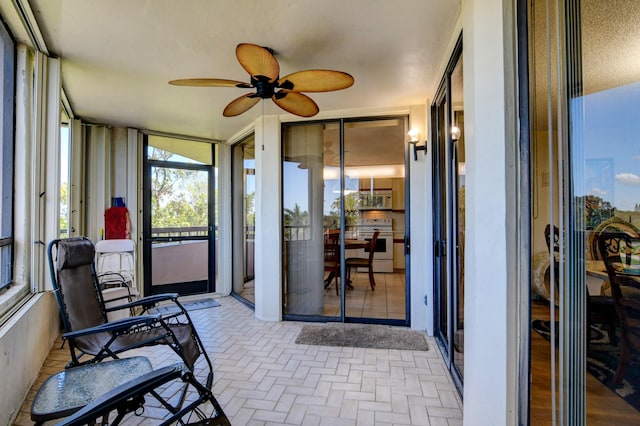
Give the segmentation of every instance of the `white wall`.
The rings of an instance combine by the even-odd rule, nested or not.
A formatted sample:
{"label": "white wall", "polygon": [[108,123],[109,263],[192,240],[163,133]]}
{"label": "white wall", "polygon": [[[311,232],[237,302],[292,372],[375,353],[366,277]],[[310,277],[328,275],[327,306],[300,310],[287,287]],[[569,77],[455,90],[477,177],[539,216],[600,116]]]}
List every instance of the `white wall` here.
{"label": "white wall", "polygon": [[40,369],[59,333],[59,315],[56,302],[52,292],[45,292],[32,297],[17,313],[13,315],[11,320],[0,328],[0,374],[3,384],[2,398],[0,398],[0,425],[11,425],[18,412],[27,393],[39,374]]}
{"label": "white wall", "polygon": [[515,88],[507,84],[512,77],[514,56],[513,51],[512,0],[464,0],[463,5],[463,35],[465,120],[467,167],[466,221],[467,225],[465,254],[466,264],[465,284],[464,425],[504,425],[517,424],[516,411],[517,394],[514,384],[517,352],[512,339],[515,322],[512,312],[516,304],[514,293],[518,283],[508,281],[508,261],[509,240],[515,233],[515,229],[508,229],[508,223],[515,222],[515,209],[508,210],[510,195],[515,189],[515,179],[509,180],[509,170],[514,161],[510,156],[517,139],[513,137],[515,125]]}
{"label": "white wall", "polygon": [[[420,131],[421,144],[427,143],[427,154],[418,153],[417,160],[413,161],[413,151],[411,147],[409,152],[410,216],[410,273],[411,325],[412,329],[426,330],[429,335],[433,335],[433,320],[434,316],[433,303],[433,270],[432,263],[433,253],[431,241],[433,240],[432,225],[432,156],[428,140],[429,131],[427,116],[428,108],[424,105],[415,105],[410,108],[409,128]],[[425,295],[427,299],[425,306]]]}

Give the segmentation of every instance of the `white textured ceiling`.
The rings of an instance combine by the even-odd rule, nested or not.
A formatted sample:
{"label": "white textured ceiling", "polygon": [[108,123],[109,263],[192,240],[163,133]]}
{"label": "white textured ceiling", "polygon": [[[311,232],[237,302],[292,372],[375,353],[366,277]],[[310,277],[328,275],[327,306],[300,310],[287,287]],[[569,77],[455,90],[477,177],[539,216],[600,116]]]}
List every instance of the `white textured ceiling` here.
{"label": "white textured ceiling", "polygon": [[[439,79],[440,65],[448,59],[447,48],[454,35],[455,22],[460,11],[460,0],[270,0],[29,0],[51,54],[62,58],[63,84],[75,114],[87,121],[139,128],[221,140],[226,140],[256,119],[263,109],[260,104],[239,117],[223,118],[222,112],[226,103],[251,90],[234,88],[199,88],[170,86],[167,81],[178,78],[211,77],[248,81],[248,76],[235,59],[235,46],[244,41],[274,48],[283,75],[299,70],[318,68],[344,71],[354,75],[355,85],[343,91],[310,94],[322,111],[358,108],[388,108],[423,103],[432,96]],[[266,114],[281,113],[280,109],[269,100],[263,102]]]}

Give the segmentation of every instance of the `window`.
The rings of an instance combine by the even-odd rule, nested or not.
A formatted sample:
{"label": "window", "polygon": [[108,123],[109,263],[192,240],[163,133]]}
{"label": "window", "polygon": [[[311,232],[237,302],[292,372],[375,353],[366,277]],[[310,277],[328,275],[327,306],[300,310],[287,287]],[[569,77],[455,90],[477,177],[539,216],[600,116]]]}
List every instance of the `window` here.
{"label": "window", "polygon": [[2,62],[0,68],[0,162],[1,166],[0,177],[0,281],[0,289],[4,289],[12,283],[13,231],[13,147],[14,135],[13,131],[14,117],[14,76],[15,54],[13,41],[4,27],[0,25],[0,58]]}
{"label": "window", "polygon": [[71,142],[70,133],[69,118],[63,107],[61,113],[60,138],[60,183],[59,194],[60,198],[59,209],[59,238],[67,238],[72,234],[69,228],[70,216],[70,183],[70,148]]}

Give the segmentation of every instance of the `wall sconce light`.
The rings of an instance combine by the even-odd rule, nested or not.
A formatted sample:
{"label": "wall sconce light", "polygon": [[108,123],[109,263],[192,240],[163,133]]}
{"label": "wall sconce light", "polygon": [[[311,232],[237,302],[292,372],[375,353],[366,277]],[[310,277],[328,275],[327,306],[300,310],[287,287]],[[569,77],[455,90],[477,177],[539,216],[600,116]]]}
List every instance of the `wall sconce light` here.
{"label": "wall sconce light", "polygon": [[460,128],[454,125],[454,126],[451,127],[451,137],[453,141],[458,141],[461,135],[461,131]]}
{"label": "wall sconce light", "polygon": [[417,151],[423,151],[426,156],[427,152],[426,140],[423,145],[418,146],[419,140],[419,131],[415,129],[411,129],[408,133],[408,141],[413,147],[414,161],[417,161]]}

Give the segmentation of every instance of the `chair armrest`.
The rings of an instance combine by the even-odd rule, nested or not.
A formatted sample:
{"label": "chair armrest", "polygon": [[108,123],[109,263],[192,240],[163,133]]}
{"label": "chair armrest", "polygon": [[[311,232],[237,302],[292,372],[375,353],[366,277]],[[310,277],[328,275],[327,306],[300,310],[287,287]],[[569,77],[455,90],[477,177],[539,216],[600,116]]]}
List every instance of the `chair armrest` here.
{"label": "chair armrest", "polygon": [[63,339],[74,338],[104,332],[114,332],[127,330],[134,326],[143,325],[150,325],[161,320],[161,315],[143,315],[145,316],[128,317],[96,326],[80,330],[73,331],[63,334]]}
{"label": "chair armrest", "polygon": [[[90,424],[95,420],[107,414],[136,397],[141,397],[154,390],[159,386],[177,378],[181,377],[185,369],[184,363],[177,363],[173,365],[157,369],[125,383],[107,392],[71,416],[56,424],[56,426],[78,426]],[[145,399],[138,399],[142,405]]]}
{"label": "chair armrest", "polygon": [[115,306],[108,308],[104,308],[107,312],[125,309],[133,307],[141,306],[146,309],[155,306],[157,303],[170,300],[177,303],[178,293],[166,293],[162,294],[149,296],[135,300],[129,303],[124,304]]}

